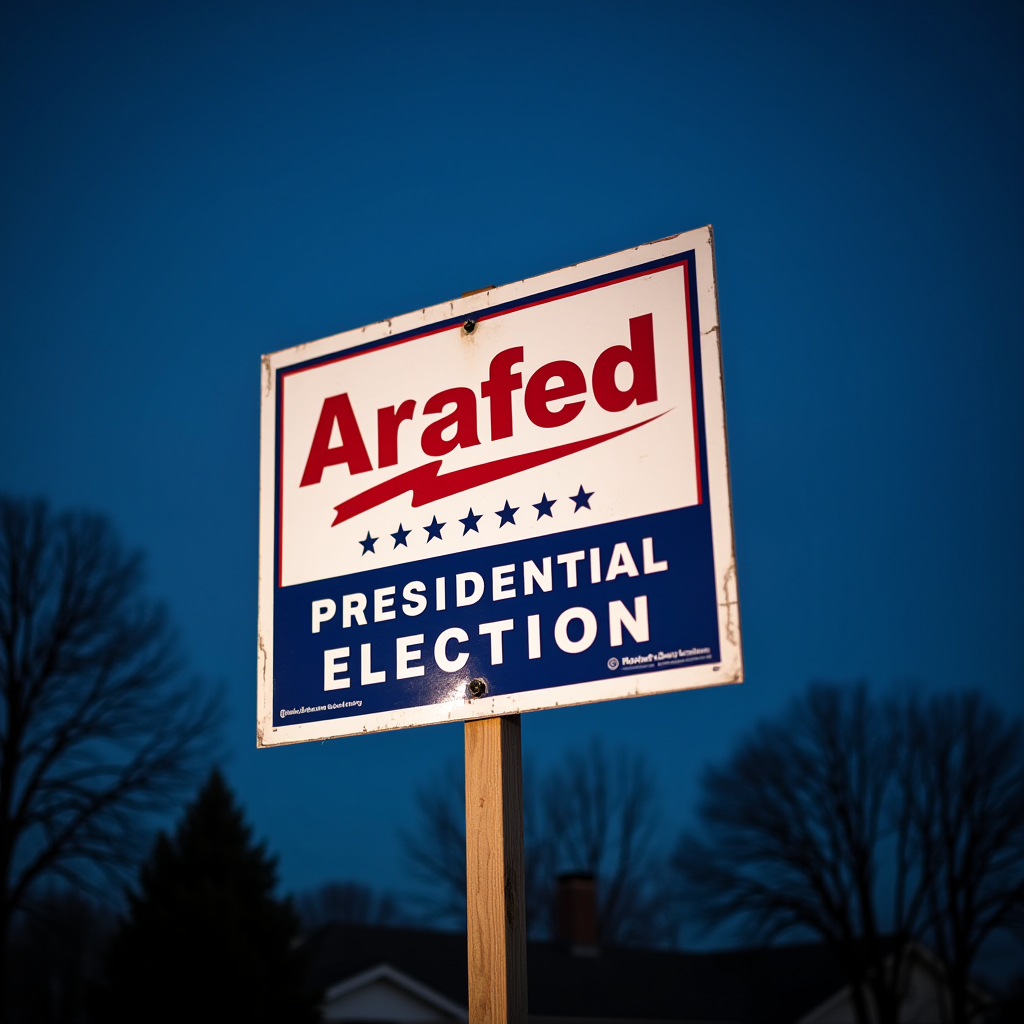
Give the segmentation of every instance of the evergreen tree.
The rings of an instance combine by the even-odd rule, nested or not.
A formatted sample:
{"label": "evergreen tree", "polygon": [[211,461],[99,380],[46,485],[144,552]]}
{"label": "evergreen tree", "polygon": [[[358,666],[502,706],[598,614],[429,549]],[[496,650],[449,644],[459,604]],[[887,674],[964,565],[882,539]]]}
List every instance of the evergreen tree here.
{"label": "evergreen tree", "polygon": [[98,999],[99,1020],[112,1022],[145,1020],[152,1022],[189,1020],[302,1021],[315,1019],[312,999],[303,993],[300,956],[296,946],[298,923],[289,903],[275,899],[276,865],[262,844],[253,843],[252,834],[222,775],[215,770],[172,837],[160,833],[150,857],[141,869],[138,890],[130,895],[129,913],[112,939],[107,958],[105,982]]}

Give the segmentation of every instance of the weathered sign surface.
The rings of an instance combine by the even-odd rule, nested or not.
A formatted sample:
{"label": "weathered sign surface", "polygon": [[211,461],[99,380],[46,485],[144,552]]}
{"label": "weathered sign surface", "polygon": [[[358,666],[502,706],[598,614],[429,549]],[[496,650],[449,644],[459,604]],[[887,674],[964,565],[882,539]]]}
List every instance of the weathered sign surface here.
{"label": "weathered sign surface", "polygon": [[711,229],[704,228],[527,280],[510,284],[264,357],[262,387],[258,740],[268,745],[509,713],[742,680],[742,671]]}

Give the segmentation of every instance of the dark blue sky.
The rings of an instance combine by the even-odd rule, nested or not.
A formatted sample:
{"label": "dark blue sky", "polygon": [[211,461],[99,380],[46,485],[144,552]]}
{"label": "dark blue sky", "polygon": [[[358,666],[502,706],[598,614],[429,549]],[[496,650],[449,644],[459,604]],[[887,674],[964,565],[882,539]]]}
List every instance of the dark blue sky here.
{"label": "dark blue sky", "polygon": [[448,757],[461,757],[462,727],[440,727],[257,752],[255,748],[257,459],[260,354],[711,222],[715,226],[746,679],[744,686],[532,714],[523,721],[526,759],[542,765],[592,735],[646,750],[657,767],[671,830],[687,819],[701,767],[814,679],[868,679],[878,688],[979,686],[1013,715],[1024,711],[1024,132],[1024,8],[1020,4],[528,3],[505,4],[175,3],[4,3],[2,54],[0,487],[108,512],[129,542],[148,552],[153,592],[169,601],[196,669],[227,686],[226,767],[259,831],[280,854],[285,886],[297,889],[337,876],[404,888],[396,830],[412,813],[414,787]]}

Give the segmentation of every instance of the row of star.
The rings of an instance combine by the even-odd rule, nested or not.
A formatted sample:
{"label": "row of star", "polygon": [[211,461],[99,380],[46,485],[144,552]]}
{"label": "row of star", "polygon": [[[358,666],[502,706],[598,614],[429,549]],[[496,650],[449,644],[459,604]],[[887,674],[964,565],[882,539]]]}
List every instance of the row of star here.
{"label": "row of star", "polygon": [[[520,511],[522,507],[514,507],[506,500],[503,508],[494,513],[500,518],[499,529],[507,525],[516,525],[515,515]],[[559,499],[549,499],[545,492],[539,502],[531,506],[537,510],[537,521],[546,516],[554,518],[552,508]],[[570,495],[568,500],[575,502],[573,513],[578,512],[582,508],[590,509],[589,501],[595,492],[586,492],[581,484],[577,495]],[[479,533],[478,523],[484,514],[475,514],[471,507],[466,517],[458,520],[463,526],[463,537],[471,531]],[[427,543],[434,539],[442,540],[442,529],[448,524],[444,522],[439,523],[435,514],[429,526],[421,527],[427,532]],[[407,539],[413,531],[405,528],[400,522],[397,532],[390,534],[394,541],[394,550],[401,546],[409,547]],[[371,536],[369,529],[365,539],[357,542],[363,547],[362,554],[375,554],[374,546],[381,538]]]}

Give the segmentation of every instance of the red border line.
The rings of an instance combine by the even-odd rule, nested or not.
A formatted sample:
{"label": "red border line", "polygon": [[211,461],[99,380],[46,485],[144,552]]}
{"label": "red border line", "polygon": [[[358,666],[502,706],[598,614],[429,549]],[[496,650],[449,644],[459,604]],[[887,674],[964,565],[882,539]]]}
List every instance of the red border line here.
{"label": "red border line", "polygon": [[278,388],[277,435],[278,447],[277,460],[277,499],[278,505],[275,516],[277,529],[276,572],[277,589],[283,587],[283,521],[284,487],[284,419],[283,411],[284,397],[283,378]]}
{"label": "red border line", "polygon": [[[654,275],[663,271],[677,268],[687,263],[686,258],[651,270],[640,271],[607,281],[532,301],[525,301],[512,307],[489,313],[482,313],[476,317],[477,322],[492,319],[529,308],[618,284],[641,277]],[[447,331],[459,329],[459,325],[450,324],[443,327],[429,327],[418,333],[392,341],[386,341],[370,350],[340,353],[334,358],[317,362],[313,365],[280,370],[281,381],[287,376],[320,368],[354,357],[371,354],[397,344],[402,344]]]}
{"label": "red border line", "polygon": [[691,319],[689,284],[687,280],[687,286],[684,290],[686,313],[692,410],[695,453],[695,461],[698,505],[703,504],[702,481],[702,470],[700,456],[700,447],[698,425],[697,385],[695,375],[693,349],[693,333]]}
{"label": "red border line", "polygon": [[[284,383],[288,376],[329,365],[362,355],[369,355],[390,347],[459,328],[456,324],[442,327],[429,327],[418,333],[392,341],[385,341],[369,350],[341,353],[333,359],[327,359],[314,365],[279,370],[277,437],[278,441],[277,522],[276,580],[278,589],[283,586],[284,446]],[[496,318],[514,312],[618,284],[683,266],[688,268],[688,258],[683,258],[675,262],[653,269],[635,271],[613,279],[559,294],[521,303],[502,310],[478,315],[477,321]],[[698,505],[703,503],[696,391],[693,354],[693,335],[691,318],[688,271],[684,281],[684,299],[686,312],[694,438]]]}

